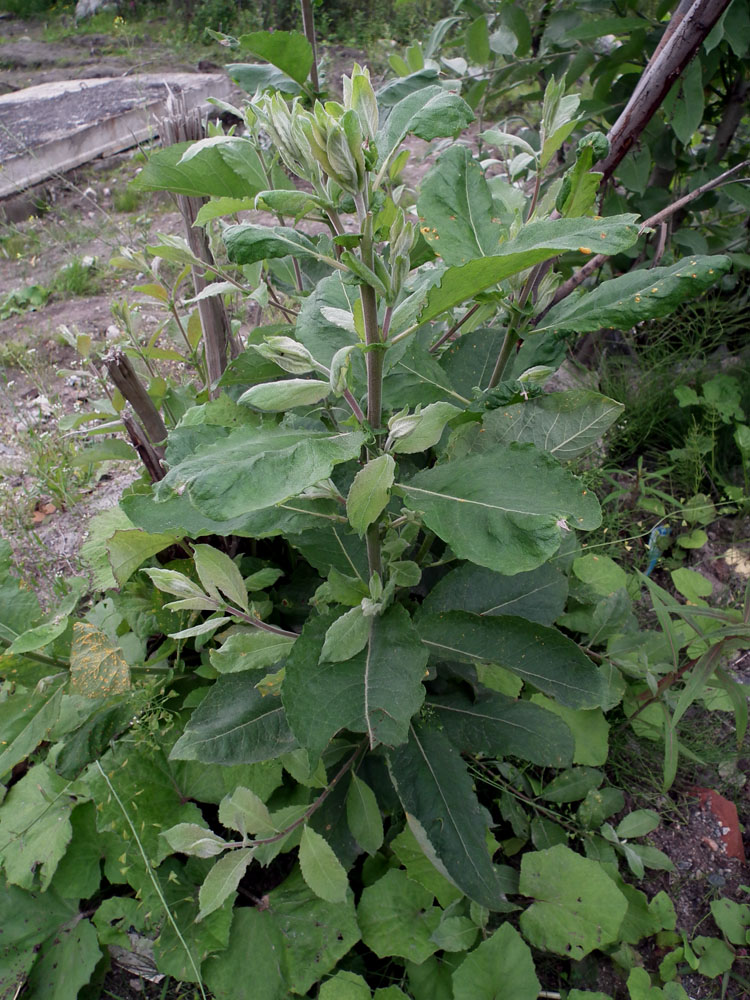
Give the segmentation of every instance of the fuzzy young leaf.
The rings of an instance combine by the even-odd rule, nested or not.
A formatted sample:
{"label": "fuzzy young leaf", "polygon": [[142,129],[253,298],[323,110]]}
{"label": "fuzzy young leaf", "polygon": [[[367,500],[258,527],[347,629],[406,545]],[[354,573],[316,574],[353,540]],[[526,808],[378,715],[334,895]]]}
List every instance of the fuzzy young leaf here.
{"label": "fuzzy young leaf", "polygon": [[245,837],[248,833],[263,836],[276,831],[267,807],[261,799],[251,790],[241,786],[222,800],[219,806],[219,821],[225,827],[238,831]]}
{"label": "fuzzy young leaf", "polygon": [[179,639],[191,638],[211,633],[224,624],[232,620],[231,618],[222,616],[208,619],[193,626],[169,634],[170,638]]}
{"label": "fuzzy young leaf", "polygon": [[407,506],[422,512],[424,523],[451,546],[457,556],[509,575],[536,568],[557,551],[567,528],[591,530],[600,524],[601,514],[596,497],[550,457],[530,445],[513,445],[509,447],[437,466],[419,473],[406,483],[399,483],[395,489],[405,495]]}
{"label": "fuzzy young leaf", "polygon": [[195,824],[181,823],[163,832],[163,836],[173,851],[203,858],[216,857],[228,847],[225,840],[211,831]]}
{"label": "fuzzy young leaf", "polygon": [[238,402],[266,412],[279,412],[301,406],[311,406],[325,399],[331,392],[330,383],[314,379],[288,379],[253,386],[240,396]]}
{"label": "fuzzy young leaf", "polygon": [[363,649],[368,642],[370,631],[371,618],[365,617],[361,607],[357,606],[346,612],[334,621],[328,629],[320,656],[320,661],[339,662],[349,660]]}
{"label": "fuzzy young leaf", "polygon": [[247,629],[249,630],[231,635],[218,650],[211,650],[209,654],[213,666],[222,674],[237,673],[248,670],[258,670],[270,667],[282,660],[289,652],[295,640],[291,637],[279,635],[258,629]]}
{"label": "fuzzy young leaf", "polygon": [[373,791],[363,780],[352,774],[346,801],[347,822],[352,835],[360,846],[369,854],[376,854],[383,842],[384,832],[380,808]]}
{"label": "fuzzy young leaf", "polygon": [[669,266],[634,271],[604,282],[591,291],[567,298],[556,305],[535,328],[536,333],[546,330],[574,330],[579,333],[589,332],[608,327],[626,330],[643,321],[668,315],[685,299],[693,299],[717,282],[731,268],[731,259],[725,256],[697,257],[685,258]]}
{"label": "fuzzy young leaf", "polygon": [[327,841],[313,829],[305,825],[302,834],[299,853],[300,868],[306,883],[318,897],[332,903],[340,903],[345,901],[349,885],[346,872]]}
{"label": "fuzzy young leaf", "polygon": [[230,852],[214,864],[205,879],[199,891],[199,899],[200,909],[195,921],[200,922],[208,915],[220,907],[235,891],[254,855],[254,849],[241,849]]}
{"label": "fuzzy young leaf", "polygon": [[388,455],[383,455],[371,460],[356,474],[349,491],[346,503],[347,516],[352,527],[361,537],[369,525],[375,521],[387,505],[395,474],[395,461]]}
{"label": "fuzzy young leaf", "polygon": [[163,569],[145,569],[143,572],[150,577],[155,586],[162,591],[183,598],[202,598],[206,596],[200,587],[181,573],[175,571]]}
{"label": "fuzzy young leaf", "polygon": [[387,445],[393,453],[411,454],[425,451],[438,443],[448,422],[462,412],[458,407],[446,402],[435,402],[414,413],[403,415],[395,415],[389,422],[389,433]]}
{"label": "fuzzy young leaf", "polygon": [[231,601],[247,612],[249,608],[245,584],[237,566],[229,556],[214,547],[203,544],[193,545],[195,567],[201,582],[210,596],[220,601],[219,590]]}

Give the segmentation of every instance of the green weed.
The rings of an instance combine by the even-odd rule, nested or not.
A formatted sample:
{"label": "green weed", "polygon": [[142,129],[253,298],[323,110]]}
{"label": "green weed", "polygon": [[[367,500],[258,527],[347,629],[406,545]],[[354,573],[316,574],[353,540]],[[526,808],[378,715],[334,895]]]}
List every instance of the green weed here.
{"label": "green weed", "polygon": [[88,297],[97,294],[101,286],[101,281],[92,258],[85,258],[73,257],[70,262],[59,269],[53,281],[53,288],[56,293],[62,296]]}

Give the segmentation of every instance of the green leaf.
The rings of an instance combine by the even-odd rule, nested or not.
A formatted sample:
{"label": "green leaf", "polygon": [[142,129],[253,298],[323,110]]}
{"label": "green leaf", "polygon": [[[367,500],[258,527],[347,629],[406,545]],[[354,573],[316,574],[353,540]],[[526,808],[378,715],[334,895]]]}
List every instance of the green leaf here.
{"label": "green leaf", "polygon": [[573,741],[567,725],[548,712],[527,701],[520,701],[495,693],[487,693],[473,702],[463,694],[427,697],[425,706],[434,711],[447,736],[458,749],[469,752],[479,751],[498,756],[512,755],[542,766],[564,767],[572,761]]}
{"label": "green leaf", "polygon": [[[502,244],[498,254],[473,260],[461,266],[448,268],[443,275],[440,285],[430,291],[426,305],[419,317],[420,323],[426,323],[455,306],[516,273],[568,250],[577,250],[582,247],[591,252],[616,253],[629,248],[639,237],[634,215],[611,216],[605,223],[587,218],[542,220],[525,225],[516,237]],[[544,329],[549,328],[552,324],[545,322]]]}
{"label": "green leaf", "polygon": [[732,944],[740,946],[745,945],[748,941],[748,928],[750,928],[750,904],[741,904],[727,898],[722,898],[711,902],[711,913],[717,925],[721,931]]}
{"label": "green leaf", "polygon": [[254,855],[254,849],[242,849],[231,851],[213,865],[201,886],[199,893],[200,910],[196,920],[201,921],[204,917],[218,909],[235,891]]}
{"label": "green leaf", "polygon": [[535,1000],[542,989],[535,972],[531,951],[511,924],[506,922],[469,954],[453,975],[454,1000]]}
{"label": "green leaf", "polygon": [[248,670],[258,670],[270,667],[282,660],[289,652],[295,640],[290,637],[278,635],[257,629],[249,629],[231,635],[218,650],[211,650],[209,654],[212,665],[222,674],[237,673]]}
{"label": "green leaf", "polygon": [[471,948],[475,942],[479,930],[476,924],[469,917],[459,916],[448,916],[444,913],[439,926],[433,934],[432,939],[442,950],[449,952],[463,952]]}
{"label": "green leaf", "polygon": [[349,660],[362,650],[368,643],[370,636],[370,628],[372,619],[365,617],[360,606],[356,606],[336,619],[329,627],[326,633],[324,644],[320,656],[320,661],[339,662]]}
{"label": "green leaf", "polygon": [[276,831],[268,808],[260,797],[250,789],[239,786],[229,795],[224,797],[219,806],[219,821],[223,826],[240,832],[244,838],[248,834],[265,836]]}
{"label": "green leaf", "polygon": [[392,780],[406,813],[408,822],[421,848],[440,873],[461,889],[472,899],[490,909],[500,909],[503,902],[500,889],[486,845],[486,833],[490,817],[478,802],[469,776],[459,754],[442,733],[421,726],[412,728],[409,742],[388,753],[388,765]]}
{"label": "green leaf", "polygon": [[[333,736],[342,729],[368,733],[372,747],[381,742],[392,747],[407,740],[409,720],[421,707],[424,696],[423,682],[427,656],[405,609],[397,604],[379,618],[372,619],[370,639],[367,648],[348,661],[333,663],[319,661],[330,617],[314,619],[308,622],[288,657],[282,695],[290,725],[301,745],[308,750],[312,758],[318,757]],[[310,712],[310,705],[319,705],[319,711]]]}
{"label": "green leaf", "polygon": [[130,688],[130,670],[120,647],[113,644],[107,634],[94,626],[84,622],[75,622],[73,626],[73,641],[70,657],[70,691],[91,698],[98,698],[116,694],[121,694]]}
{"label": "green leaf", "polygon": [[597,669],[575,642],[553,629],[513,616],[483,617],[465,612],[449,612],[421,617],[417,624],[423,642],[435,660],[447,662],[461,660],[470,662],[487,661],[498,663],[559,702],[572,708],[592,708],[600,706],[606,695],[606,684]]}
{"label": "green leaf", "polygon": [[725,942],[717,938],[712,938],[705,936],[698,936],[691,941],[691,945],[696,955],[699,959],[698,972],[707,978],[715,980],[731,969],[736,957],[733,949]]}
{"label": "green leaf", "polygon": [[237,566],[229,556],[214,547],[203,544],[194,544],[193,548],[195,568],[206,592],[217,600],[221,600],[219,590],[231,601],[245,611],[249,611],[247,589]]}
{"label": "green leaf", "polygon": [[[247,197],[235,198],[223,197],[213,199],[203,204],[197,212],[195,222],[195,226],[203,226],[212,219],[227,215],[233,215],[242,211],[251,211],[255,209],[256,197]],[[225,282],[228,286],[225,291],[236,291],[235,286]]]}
{"label": "green leaf", "polygon": [[395,463],[391,455],[382,455],[369,461],[356,475],[349,490],[346,503],[347,516],[352,527],[361,537],[368,526],[376,520],[387,505],[395,473]]}
{"label": "green leaf", "polygon": [[[689,145],[693,136],[701,124],[704,112],[704,92],[701,59],[695,59],[689,63],[675,87],[677,94],[670,119],[671,126],[679,141],[685,146]],[[665,100],[665,105],[669,100],[669,94]]]}
{"label": "green leaf", "polygon": [[186,491],[192,504],[201,513],[218,520],[224,520],[272,506],[300,493],[308,487],[329,477],[334,466],[357,456],[365,437],[360,433],[331,434],[309,431],[260,430],[252,427],[240,427],[224,438],[196,449],[193,454],[170,469],[155,489],[156,501],[165,501]]}
{"label": "green leaf", "polygon": [[469,59],[474,65],[482,65],[490,61],[490,50],[488,26],[485,15],[481,15],[471,22],[464,33],[466,52]]}
{"label": "green leaf", "polygon": [[42,947],[48,948],[57,936],[61,926],[77,923],[78,907],[74,901],[60,899],[54,891],[50,890],[44,893],[24,891],[12,885],[6,885],[0,895],[0,926],[3,932],[0,947],[0,987],[3,991],[3,1000],[12,1000],[21,989]]}
{"label": "green leaf", "polygon": [[[268,910],[262,910],[252,907],[243,907],[235,909],[227,949],[212,957],[201,967],[205,982],[215,1000],[288,1000],[289,987],[286,956],[287,952],[280,928]],[[252,955],[252,975],[248,975],[248,955]],[[291,947],[298,947],[296,939],[291,941]]]}
{"label": "green leaf", "polygon": [[362,977],[354,973],[342,970],[338,972],[332,978],[321,984],[318,996],[319,1000],[371,1000],[372,994],[370,988]]}
{"label": "green leaf", "polygon": [[28,890],[47,888],[72,836],[70,814],[75,803],[71,795],[65,795],[68,785],[43,764],[36,764],[8,791],[0,809],[0,861],[3,865],[8,882]]}
{"label": "green leaf", "polygon": [[285,73],[275,67],[265,64],[243,63],[230,63],[225,66],[227,73],[234,82],[249,94],[254,95],[259,91],[276,90],[292,95],[298,95],[301,91],[301,86]]}
{"label": "green leaf", "polygon": [[471,447],[471,453],[487,451],[496,446],[514,441],[529,442],[563,462],[576,458],[588,450],[623,413],[624,405],[593,391],[585,389],[548,393],[523,403],[503,407],[486,414],[482,422],[482,432],[475,435]]}
{"label": "green leaf", "polygon": [[202,858],[208,858],[218,856],[228,847],[225,840],[211,831],[196,824],[181,823],[165,831],[162,835],[174,852],[187,854]]}
{"label": "green leaf", "polygon": [[363,889],[357,912],[358,923],[361,929],[363,942],[379,957],[398,956],[420,964],[437,950],[439,946],[430,938],[440,922],[441,910],[433,904],[432,893],[410,880],[402,870],[392,869],[374,884]]}
{"label": "green leaf", "polygon": [[440,137],[455,136],[474,120],[473,112],[462,98],[436,85],[425,87],[405,97],[394,106],[385,123],[376,136],[376,145],[382,170],[407,134],[411,134],[428,141]]}
{"label": "green leaf", "polygon": [[253,386],[239,397],[238,402],[266,412],[280,412],[297,407],[311,406],[325,399],[331,392],[330,383],[314,379],[287,379]]}
{"label": "green leaf", "polygon": [[362,849],[372,855],[378,851],[383,842],[384,835],[382,818],[379,805],[372,789],[360,778],[352,772],[351,780],[347,794],[346,805],[347,822],[352,835]]}
{"label": "green leaf", "polygon": [[544,851],[524,854],[521,864],[520,893],[536,899],[520,917],[521,931],[532,946],[578,961],[595,949],[616,941],[619,929],[627,909],[627,901],[598,862],[582,858],[565,846],[560,845]]}
{"label": "green leaf", "polygon": [[422,512],[424,523],[449,544],[457,556],[509,575],[534,569],[556,552],[567,529],[591,530],[599,525],[601,517],[598,501],[577,479],[564,470],[549,456],[530,445],[512,445],[505,449],[446,463],[418,473],[407,483],[399,483],[395,489],[404,496],[407,507]]}
{"label": "green leaf", "polygon": [[280,932],[278,955],[283,955],[291,991],[299,996],[307,993],[314,982],[330,972],[359,939],[360,935],[351,893],[344,902],[330,903],[315,896],[295,871],[280,887],[269,893],[269,913]]}
{"label": "green leaf", "polygon": [[573,330],[579,333],[590,332],[609,327],[626,330],[643,321],[668,315],[685,299],[693,299],[717,282],[731,267],[730,257],[722,256],[685,257],[669,266],[634,271],[602,283],[592,291],[569,297],[552,308],[535,330]]}
{"label": "green leaf", "polygon": [[468,562],[445,575],[429,593],[422,605],[421,613],[437,613],[443,611],[462,610],[481,615],[516,615],[544,625],[551,625],[564,610],[568,591],[566,577],[547,562],[534,570],[507,576]]}
{"label": "green leaf", "polygon": [[229,260],[236,264],[247,265],[263,260],[291,256],[300,259],[318,259],[322,257],[315,245],[307,236],[293,229],[281,226],[269,227],[246,224],[227,226],[222,235],[226,246]]}
{"label": "green leaf", "polygon": [[88,983],[101,958],[101,951],[96,930],[89,920],[84,919],[79,921],[71,921],[71,925],[62,928],[42,945],[27,981],[26,989],[29,996],[43,997],[47,1000],[74,1000],[83,986]]}
{"label": "green leaf", "polygon": [[617,836],[624,839],[644,836],[656,829],[660,824],[661,820],[658,813],[650,809],[639,809],[630,813],[621,820],[616,829]]}
{"label": "green leaf", "polygon": [[60,686],[47,697],[36,693],[30,695],[26,691],[15,689],[0,705],[0,732],[2,732],[2,751],[0,755],[0,779],[4,778],[16,765],[31,755],[41,742],[49,738],[50,733],[58,718],[64,688]]}
{"label": "green leaf", "polygon": [[[219,197],[243,199],[253,196],[267,186],[258,154],[251,141],[238,137],[218,137],[197,143],[178,143],[153,152],[145,165],[131,185],[136,190],[165,190],[192,197]],[[183,161],[183,155],[190,152],[190,158]]]}
{"label": "green leaf", "polygon": [[462,411],[449,402],[439,401],[430,404],[416,412],[402,416],[396,415],[389,420],[389,436],[386,444],[394,453],[411,454],[424,452],[439,442],[446,424]]}
{"label": "green leaf", "polygon": [[241,35],[239,39],[240,47],[273,65],[301,85],[305,83],[313,64],[313,51],[310,43],[303,33],[292,31],[274,30],[276,31],[260,31]]}
{"label": "green leaf", "polygon": [[597,555],[592,553],[576,558],[573,563],[573,571],[576,577],[583,583],[592,588],[597,595],[607,597],[626,587],[628,578],[626,572],[609,557],[604,555]]}
{"label": "green leaf", "polygon": [[331,903],[342,903],[346,898],[349,885],[346,872],[328,842],[318,833],[306,824],[302,832],[299,853],[299,863],[303,878],[315,895]]}
{"label": "green leaf", "polygon": [[598,709],[585,710],[581,709],[572,709],[554,702],[543,695],[533,695],[530,701],[561,718],[572,734],[575,746],[572,758],[574,763],[596,767],[605,764],[608,756],[608,740],[609,726],[602,711]]}
{"label": "green leaf", "polygon": [[543,799],[559,804],[578,801],[585,798],[589,791],[596,789],[602,784],[603,778],[602,772],[588,766],[579,766],[560,772],[544,788],[540,794]]}
{"label": "green leaf", "polygon": [[[426,240],[448,265],[460,265],[472,259],[497,253],[503,229],[493,220],[492,196],[481,167],[466,146],[458,145],[447,149],[422,181],[417,208],[421,224],[420,229]],[[487,27],[483,16],[480,21]]]}
{"label": "green leaf", "polygon": [[239,764],[260,762],[278,757],[296,747],[297,743],[288,725],[283,708],[278,699],[272,696],[263,697],[256,689],[254,679],[245,673],[221,676],[194,712],[171,752],[171,758],[178,760],[199,760],[205,763]]}

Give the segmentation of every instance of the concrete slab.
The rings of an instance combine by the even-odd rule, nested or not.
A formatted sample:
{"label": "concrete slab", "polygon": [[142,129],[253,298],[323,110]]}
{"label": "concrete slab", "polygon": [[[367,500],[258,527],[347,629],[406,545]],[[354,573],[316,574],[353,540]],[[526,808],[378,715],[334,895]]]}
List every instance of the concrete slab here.
{"label": "concrete slab", "polygon": [[52,176],[62,174],[96,157],[109,155],[131,147],[156,135],[156,120],[165,114],[169,94],[183,93],[189,107],[210,108],[205,99],[212,96],[227,100],[233,93],[233,85],[224,73],[176,73],[167,75],[143,74],[136,76],[62,81],[38,85],[0,96],[0,198],[8,197]]}

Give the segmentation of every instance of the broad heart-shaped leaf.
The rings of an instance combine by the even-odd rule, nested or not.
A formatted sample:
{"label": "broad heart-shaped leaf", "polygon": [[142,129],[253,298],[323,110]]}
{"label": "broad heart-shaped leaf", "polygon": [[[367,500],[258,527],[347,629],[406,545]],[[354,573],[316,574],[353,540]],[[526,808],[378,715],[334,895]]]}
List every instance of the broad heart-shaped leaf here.
{"label": "broad heart-shaped leaf", "polygon": [[605,682],[594,664],[573,641],[558,631],[514,616],[488,617],[460,611],[421,616],[417,624],[423,642],[435,661],[491,661],[515,673],[525,681],[567,706],[574,708],[593,708],[601,705],[607,694]]}
{"label": "broad heart-shaped leaf", "polygon": [[2,942],[0,946],[0,993],[4,1000],[12,1000],[20,990],[46,941],[54,941],[63,926],[75,924],[78,918],[78,900],[63,900],[51,889],[43,893],[24,891],[8,883],[0,894],[0,926],[2,930]]}
{"label": "broad heart-shaped leaf", "polygon": [[[163,190],[194,197],[214,197],[246,198],[256,194],[267,186],[258,155],[251,142],[243,138],[223,136],[201,141],[200,145],[192,143],[179,143],[154,151],[132,185],[136,190]],[[190,150],[194,151],[189,159],[181,162],[184,154]]]}
{"label": "broad heart-shaped leaf", "polygon": [[240,47],[267,61],[300,84],[304,84],[311,69],[314,57],[312,47],[304,34],[294,31],[262,31],[241,35],[239,39]]}
{"label": "broad heart-shaped leaf", "polygon": [[639,238],[635,215],[620,215],[602,221],[586,218],[564,219],[547,219],[526,224],[514,238],[502,244],[494,256],[477,258],[457,267],[451,267],[444,273],[440,285],[430,291],[426,305],[419,317],[419,323],[425,323],[480,292],[498,283],[511,275],[566,251],[581,249],[585,252],[613,254],[629,248]]}
{"label": "broad heart-shaped leaf", "polygon": [[270,228],[248,224],[238,224],[227,227],[222,234],[230,261],[243,265],[253,264],[258,261],[274,258],[282,258],[290,255],[300,259],[316,259],[321,256],[310,239],[302,233],[290,228],[279,226]]}
{"label": "broad heart-shaped leaf", "polygon": [[331,903],[342,903],[346,898],[349,885],[346,872],[325,838],[305,824],[301,838],[299,852],[300,869],[305,881],[315,895]]}
{"label": "broad heart-shaped leaf", "polygon": [[69,784],[51,771],[46,765],[39,764],[34,766],[11,788],[0,807],[0,863],[4,868],[7,881],[28,890],[39,888],[46,890],[72,836],[70,814],[75,803],[72,796],[64,794]]}
{"label": "broad heart-shaped leaf", "polygon": [[114,645],[106,634],[95,626],[85,622],[75,622],[73,626],[73,640],[70,659],[70,686],[73,693],[83,695],[89,698],[99,698],[122,693],[130,688],[130,673],[128,665],[119,646]]}
{"label": "broad heart-shaped leaf", "polygon": [[731,266],[730,258],[725,256],[694,256],[685,258],[669,266],[634,271],[602,283],[593,290],[562,301],[549,312],[534,330],[573,330],[579,333],[594,331],[604,327],[612,327],[626,330],[640,322],[670,314],[681,301],[695,298],[720,279]]}
{"label": "broad heart-shaped leaf", "polygon": [[493,691],[473,701],[464,694],[427,697],[425,704],[428,709],[434,710],[447,736],[456,747],[463,751],[479,751],[500,756],[512,755],[542,766],[565,767],[572,762],[574,742],[568,726],[555,715],[527,701],[512,699]]}
{"label": "broad heart-shaped leaf", "polygon": [[594,950],[617,940],[618,931],[627,911],[627,900],[598,862],[583,858],[562,844],[543,851],[525,854],[521,864],[520,893],[533,898],[535,902],[520,916],[521,932],[532,946],[544,951],[549,951],[577,961]]}
{"label": "broad heart-shaped leaf", "polygon": [[194,712],[183,733],[173,747],[170,757],[177,760],[199,760],[205,763],[235,764],[260,762],[280,756],[298,745],[287,723],[284,711],[279,699],[270,695],[263,697],[255,687],[256,679],[245,673],[221,676]]}
{"label": "broad heart-shaped leaf", "polygon": [[434,894],[408,878],[404,870],[392,869],[374,884],[366,887],[362,892],[357,915],[364,943],[379,957],[398,956],[420,963],[438,950],[438,945],[430,939],[440,921],[441,910],[432,904]]}
{"label": "broad heart-shaped leaf", "polygon": [[421,607],[421,614],[455,610],[468,611],[482,615],[516,615],[543,625],[551,625],[564,610],[568,594],[567,578],[548,562],[534,570],[509,576],[466,562],[442,578],[430,592]]}
{"label": "broad heart-shaped leaf", "polygon": [[423,682],[427,655],[405,609],[395,604],[381,617],[373,618],[369,643],[364,650],[346,662],[319,662],[326,631],[332,620],[330,615],[309,620],[288,656],[282,691],[282,696],[290,726],[302,746],[316,759],[336,733],[343,729],[367,733],[373,747],[379,742],[393,747],[407,740],[409,720],[420,708],[424,698]]}
{"label": "broad heart-shaped leaf", "polygon": [[411,134],[428,141],[440,137],[455,136],[474,120],[474,114],[463,99],[439,86],[428,86],[406,96],[394,106],[376,137],[376,144],[382,169],[406,135]]}
{"label": "broad heart-shaped leaf", "polygon": [[409,825],[423,850],[438,870],[472,899],[491,910],[502,905],[501,891],[486,845],[486,833],[490,817],[477,801],[472,782],[458,752],[442,732],[425,726],[412,726],[409,742],[388,753],[388,765],[392,780],[407,816]]}
{"label": "broad heart-shaped leaf", "polygon": [[535,1000],[542,989],[536,976],[531,951],[511,924],[505,922],[491,936],[470,953],[453,975],[454,1000]]}
{"label": "broad heart-shaped leaf", "polygon": [[418,473],[408,483],[398,483],[393,490],[403,495],[407,506],[422,513],[424,523],[451,546],[457,556],[508,575],[535,569],[558,550],[566,529],[593,530],[602,520],[597,498],[552,458],[531,445],[512,445],[441,465]]}
{"label": "broad heart-shaped leaf", "polygon": [[422,182],[417,208],[421,225],[421,232],[448,265],[459,265],[478,257],[489,256],[497,252],[502,232],[501,227],[492,219],[493,211],[492,195],[479,163],[466,146],[452,146],[442,154]]}
{"label": "broad heart-shaped leaf", "polygon": [[309,431],[260,430],[253,427],[240,427],[226,437],[197,448],[194,453],[171,469],[155,490],[156,500],[165,500],[186,490],[193,506],[210,518],[225,520],[275,505],[329,476],[335,464],[357,457],[364,438],[360,432],[331,434]]}
{"label": "broad heart-shaped leaf", "polygon": [[467,454],[486,451],[502,443],[519,442],[530,442],[562,462],[578,457],[598,441],[624,410],[623,404],[591,390],[582,389],[544,394],[526,402],[503,407],[486,414],[482,422],[481,434],[478,427]]}

